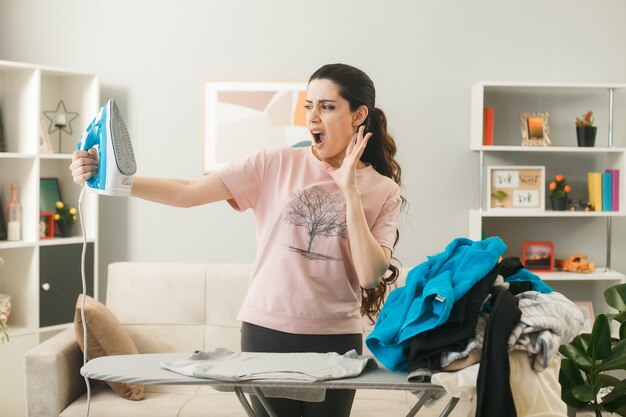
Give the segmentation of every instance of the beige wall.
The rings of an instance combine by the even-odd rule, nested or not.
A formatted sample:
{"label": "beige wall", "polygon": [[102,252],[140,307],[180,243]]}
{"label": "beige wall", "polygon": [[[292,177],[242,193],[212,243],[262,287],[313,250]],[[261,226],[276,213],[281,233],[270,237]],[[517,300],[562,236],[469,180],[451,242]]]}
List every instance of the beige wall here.
{"label": "beige wall", "polygon": [[[373,79],[378,89],[378,105],[387,112],[392,133],[396,136],[403,170],[404,191],[410,205],[401,227],[401,239],[396,253],[406,266],[416,265],[453,238],[467,234],[467,209],[478,206],[478,156],[468,151],[470,84],[480,80],[566,82],[626,82],[625,26],[626,4],[623,0],[603,0],[592,3],[580,0],[533,0],[518,2],[497,0],[445,1],[315,0],[217,1],[203,0],[0,0],[0,59],[38,63],[84,70],[100,75],[102,101],[115,96],[126,115],[141,175],[193,178],[200,175],[202,80],[305,80],[312,71],[326,62],[344,62],[363,68]],[[136,200],[102,198],[100,269],[112,260],[252,261],[255,254],[254,225],[251,213],[237,214],[224,203],[187,210],[168,208]],[[615,219],[614,267],[626,271],[624,219]],[[601,227],[590,236],[598,241],[597,254],[603,253],[604,235]],[[618,137],[615,144],[626,147],[626,138]]]}

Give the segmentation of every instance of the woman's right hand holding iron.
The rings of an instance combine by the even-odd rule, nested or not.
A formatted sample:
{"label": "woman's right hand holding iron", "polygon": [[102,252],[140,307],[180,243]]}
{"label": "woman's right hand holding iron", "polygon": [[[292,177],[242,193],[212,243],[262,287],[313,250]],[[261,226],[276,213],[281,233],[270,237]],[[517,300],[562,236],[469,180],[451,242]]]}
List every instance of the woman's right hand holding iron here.
{"label": "woman's right hand holding iron", "polygon": [[98,165],[98,157],[96,149],[92,148],[87,151],[81,150],[77,150],[73,153],[72,162],[69,167],[72,174],[73,180],[77,185],[84,186],[85,180],[87,180],[97,173]]}

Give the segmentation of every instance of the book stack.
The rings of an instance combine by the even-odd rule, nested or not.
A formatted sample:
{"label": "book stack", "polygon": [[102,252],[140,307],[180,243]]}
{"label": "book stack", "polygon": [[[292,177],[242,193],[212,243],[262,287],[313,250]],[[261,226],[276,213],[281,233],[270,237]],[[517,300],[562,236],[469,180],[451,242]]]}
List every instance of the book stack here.
{"label": "book stack", "polygon": [[620,177],[618,169],[606,169],[605,172],[588,172],[588,183],[589,201],[595,211],[619,211],[619,185]]}

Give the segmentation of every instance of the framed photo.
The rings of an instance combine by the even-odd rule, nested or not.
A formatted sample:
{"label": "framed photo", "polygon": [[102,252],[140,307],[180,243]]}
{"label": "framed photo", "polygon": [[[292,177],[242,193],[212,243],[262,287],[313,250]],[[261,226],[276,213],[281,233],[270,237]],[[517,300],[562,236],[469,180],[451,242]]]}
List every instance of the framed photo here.
{"label": "framed photo", "polygon": [[594,315],[593,305],[591,301],[572,301],[581,311],[584,319],[582,333],[591,333],[593,328],[593,323],[595,319],[595,313]]}
{"label": "framed photo", "polygon": [[61,201],[61,196],[58,178],[40,178],[40,212],[48,212],[53,213],[57,210],[55,206],[57,201]]}
{"label": "framed photo", "polygon": [[43,154],[47,154],[54,153],[54,149],[51,141],[45,121],[41,119],[40,123],[39,138],[39,152]]}
{"label": "framed photo", "polygon": [[530,113],[522,112],[520,115],[521,126],[522,146],[550,146],[551,142],[549,138],[548,113]]}
{"label": "framed photo", "polygon": [[305,117],[306,83],[302,82],[206,82],[204,89],[204,130],[203,171],[206,173],[216,169],[255,150],[271,147],[288,146],[300,147],[311,145],[311,140]]}
{"label": "framed photo", "polygon": [[54,213],[50,212],[40,212],[39,231],[39,239],[41,240],[46,239],[50,239],[54,238],[55,234],[55,230]]}
{"label": "framed photo", "polygon": [[529,270],[535,272],[553,272],[554,268],[554,247],[552,242],[547,242],[525,241],[522,245],[522,264]]}
{"label": "framed photo", "polygon": [[488,209],[509,209],[532,210],[543,210],[545,198],[544,192],[545,174],[545,166],[488,166],[487,175],[487,187]]}

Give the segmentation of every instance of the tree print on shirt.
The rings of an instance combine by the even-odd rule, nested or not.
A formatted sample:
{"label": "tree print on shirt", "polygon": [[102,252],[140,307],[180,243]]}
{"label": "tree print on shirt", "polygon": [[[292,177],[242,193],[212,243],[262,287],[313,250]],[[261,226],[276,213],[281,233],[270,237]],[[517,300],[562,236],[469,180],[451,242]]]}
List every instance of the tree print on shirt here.
{"label": "tree print on shirt", "polygon": [[330,193],[321,186],[314,186],[303,190],[297,190],[291,193],[284,221],[299,227],[304,227],[308,235],[308,245],[306,249],[290,246],[290,249],[311,260],[331,260],[338,261],[342,259],[310,251],[314,240],[317,236],[326,237],[335,237],[346,238],[345,201],[340,193]]}

